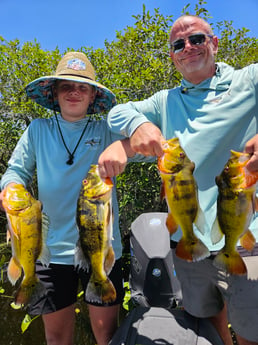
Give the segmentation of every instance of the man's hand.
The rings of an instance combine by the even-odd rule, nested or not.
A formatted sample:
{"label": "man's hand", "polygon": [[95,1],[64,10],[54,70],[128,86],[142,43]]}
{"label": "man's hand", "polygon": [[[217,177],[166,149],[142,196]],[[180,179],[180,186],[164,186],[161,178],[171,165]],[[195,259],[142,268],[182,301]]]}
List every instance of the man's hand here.
{"label": "man's hand", "polygon": [[248,170],[253,171],[258,171],[258,134],[257,134],[246,143],[245,147],[245,151],[246,153],[250,153],[252,155],[249,161],[246,166]]}
{"label": "man's hand", "polygon": [[158,156],[156,157],[162,156],[163,152],[162,147],[162,141],[164,141],[164,139],[159,128],[153,124],[149,122],[146,122],[139,126],[132,135],[130,139],[131,146],[134,152],[141,154],[145,156]]}

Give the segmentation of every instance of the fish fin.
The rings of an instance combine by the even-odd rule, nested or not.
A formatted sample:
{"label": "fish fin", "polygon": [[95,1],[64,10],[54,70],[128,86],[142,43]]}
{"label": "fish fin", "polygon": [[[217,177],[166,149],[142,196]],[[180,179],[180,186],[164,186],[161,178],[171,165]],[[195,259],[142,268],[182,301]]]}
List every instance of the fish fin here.
{"label": "fish fin", "polygon": [[245,264],[242,258],[237,251],[236,251],[232,253],[227,252],[225,249],[222,249],[216,256],[213,261],[213,264],[218,268],[228,272],[228,273],[236,275],[244,275],[247,273],[247,269]]}
{"label": "fish fin", "polygon": [[47,251],[46,247],[47,237],[49,229],[49,223],[50,225],[49,218],[45,213],[42,213],[42,245],[43,251]]}
{"label": "fish fin", "polygon": [[166,225],[170,234],[171,235],[175,233],[177,231],[178,225],[175,220],[171,213],[168,213],[168,215],[166,221]]}
{"label": "fish fin", "polygon": [[249,251],[251,251],[253,250],[256,243],[256,239],[250,230],[248,229],[245,233],[240,239],[240,243],[242,247]]}
{"label": "fish fin", "polygon": [[43,242],[46,242],[47,238],[47,236],[49,228],[50,220],[49,222],[49,217],[44,213],[42,213],[42,236]]}
{"label": "fish fin", "polygon": [[165,198],[165,185],[163,181],[161,182],[160,193],[160,201],[162,202]]}
{"label": "fish fin", "polygon": [[217,216],[212,226],[211,231],[211,238],[212,244],[216,244],[217,243],[222,239],[224,234],[222,232],[219,225],[219,224]]}
{"label": "fish fin", "polygon": [[112,199],[110,199],[108,203],[107,211],[106,216],[106,221],[107,235],[110,245],[113,238],[113,232],[114,214],[112,204]]}
{"label": "fish fin", "polygon": [[12,257],[10,260],[8,267],[7,274],[8,274],[8,278],[12,285],[15,285],[16,281],[20,278],[22,273],[22,269],[19,263]]}
{"label": "fish fin", "polygon": [[257,211],[257,198],[255,193],[253,193],[252,200],[252,211],[254,217],[255,215],[255,214]]}
{"label": "fish fin", "polygon": [[258,211],[258,200],[257,196],[255,196],[254,201],[254,208],[257,213]]}
{"label": "fish fin", "polygon": [[30,279],[28,283],[24,284],[23,281],[20,286],[16,292],[15,293],[15,304],[19,306],[24,306],[28,305],[29,301],[36,290],[38,290],[44,287],[44,286],[39,280],[36,275],[35,277],[34,275],[33,279]]}
{"label": "fish fin", "polygon": [[10,217],[7,213],[6,218],[7,216],[7,233],[9,233],[8,236],[10,236],[10,240],[13,235],[17,240],[19,240],[19,229],[18,231],[19,227],[17,222],[17,230],[14,226],[13,228],[10,218]]}
{"label": "fish fin", "polygon": [[85,292],[86,298],[86,300],[90,302],[107,303],[113,302],[116,298],[116,291],[113,284],[109,278],[108,278],[104,281],[100,283],[96,283],[92,275],[91,278],[87,286],[86,293]]}
{"label": "fish fin", "polygon": [[208,230],[208,228],[206,220],[204,213],[200,207],[199,205],[196,218],[194,222],[194,223],[201,234],[202,232],[203,236]]}
{"label": "fish fin", "polygon": [[43,264],[41,265],[47,266],[49,265],[51,256],[50,251],[46,244],[47,243],[43,243],[42,245],[42,249],[40,254],[38,258],[38,260]]}
{"label": "fish fin", "polygon": [[79,268],[79,269],[81,268],[86,271],[88,272],[89,270],[90,265],[90,261],[86,258],[81,247],[81,246],[79,239],[75,248],[74,261],[74,266]]}
{"label": "fish fin", "polygon": [[6,244],[8,244],[11,240],[11,233],[9,229],[7,227],[6,238]]}
{"label": "fish fin", "polygon": [[49,229],[49,217],[44,213],[42,213],[42,247],[41,252],[38,258],[38,259],[43,265],[48,266],[50,262],[50,258],[51,256],[50,251],[46,244],[48,231]]}
{"label": "fish fin", "polygon": [[204,245],[202,241],[196,237],[191,238],[193,239],[187,239],[189,238],[182,237],[178,243],[176,249],[176,255],[180,258],[185,260],[191,262],[199,261],[209,256],[210,254],[208,248]]}
{"label": "fish fin", "polygon": [[107,275],[110,273],[114,265],[115,261],[115,256],[113,248],[110,246],[108,250],[107,254],[105,258],[104,265],[104,269]]}

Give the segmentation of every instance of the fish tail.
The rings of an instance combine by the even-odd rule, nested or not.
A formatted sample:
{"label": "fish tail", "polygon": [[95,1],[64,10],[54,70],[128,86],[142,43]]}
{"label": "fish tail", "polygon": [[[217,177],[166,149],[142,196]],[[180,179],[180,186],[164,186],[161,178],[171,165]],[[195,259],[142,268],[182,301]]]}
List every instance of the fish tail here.
{"label": "fish tail", "polygon": [[207,247],[203,244],[201,240],[200,241],[197,237],[190,239],[189,239],[182,237],[180,241],[178,243],[176,249],[176,255],[180,258],[185,260],[191,262],[199,261],[209,256],[211,254],[210,253]]}
{"label": "fish tail", "polygon": [[231,274],[240,275],[245,275],[247,272],[246,266],[241,256],[236,251],[232,253],[225,250],[221,250],[214,259],[213,263],[216,267],[224,270]]}
{"label": "fish tail", "polygon": [[116,291],[113,285],[113,284],[109,278],[107,278],[107,280],[102,284],[101,293],[102,301],[105,303],[109,302],[113,302],[116,298]]}
{"label": "fish tail", "polygon": [[12,257],[10,260],[8,267],[7,274],[8,274],[8,278],[12,285],[15,285],[16,281],[20,278],[22,273],[22,269],[19,263]]}
{"label": "fish tail", "polygon": [[86,298],[88,302],[108,303],[113,302],[116,298],[116,291],[113,284],[109,278],[108,278],[104,281],[100,283],[97,283],[91,278],[88,284],[86,291]]}
{"label": "fish tail", "polygon": [[15,294],[15,304],[21,306],[25,306],[27,305],[35,290],[39,288],[42,284],[41,284],[36,276],[29,280],[28,284],[24,284],[23,281]]}

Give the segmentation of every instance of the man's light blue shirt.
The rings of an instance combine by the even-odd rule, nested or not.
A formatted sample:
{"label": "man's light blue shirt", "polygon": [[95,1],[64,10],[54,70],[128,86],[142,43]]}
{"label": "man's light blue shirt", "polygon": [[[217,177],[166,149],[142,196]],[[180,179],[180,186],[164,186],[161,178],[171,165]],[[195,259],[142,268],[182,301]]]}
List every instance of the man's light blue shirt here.
{"label": "man's light blue shirt", "polygon": [[[210,232],[216,213],[217,187],[215,183],[215,177],[220,174],[230,155],[230,150],[243,151],[246,142],[257,133],[258,119],[258,64],[254,64],[238,70],[224,63],[218,63],[216,73],[212,78],[208,79],[197,85],[183,80],[181,86],[171,89],[158,92],[146,100],[118,105],[111,109],[108,118],[108,122],[113,132],[128,136],[132,134],[138,126],[145,122],[152,122],[160,128],[164,137],[168,139],[178,137],[182,146],[191,160],[196,164],[194,174],[198,187],[200,205],[205,214],[209,229],[204,236],[197,232],[196,233],[212,251],[222,248],[223,240],[213,246],[210,239]],[[254,219],[251,226],[258,241],[258,222]],[[174,238],[176,241],[181,235],[178,230]]]}

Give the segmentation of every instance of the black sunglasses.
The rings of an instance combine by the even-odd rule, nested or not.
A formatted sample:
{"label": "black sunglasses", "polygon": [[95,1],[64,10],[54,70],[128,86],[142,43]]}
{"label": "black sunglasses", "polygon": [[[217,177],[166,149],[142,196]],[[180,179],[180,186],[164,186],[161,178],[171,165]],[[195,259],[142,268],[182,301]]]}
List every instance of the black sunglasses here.
{"label": "black sunglasses", "polygon": [[208,34],[198,33],[197,34],[193,34],[189,36],[185,39],[179,39],[169,44],[171,49],[174,53],[178,53],[182,51],[185,47],[185,40],[186,42],[187,38],[191,45],[201,45],[205,42],[206,38],[207,37],[212,38],[213,36]]}

